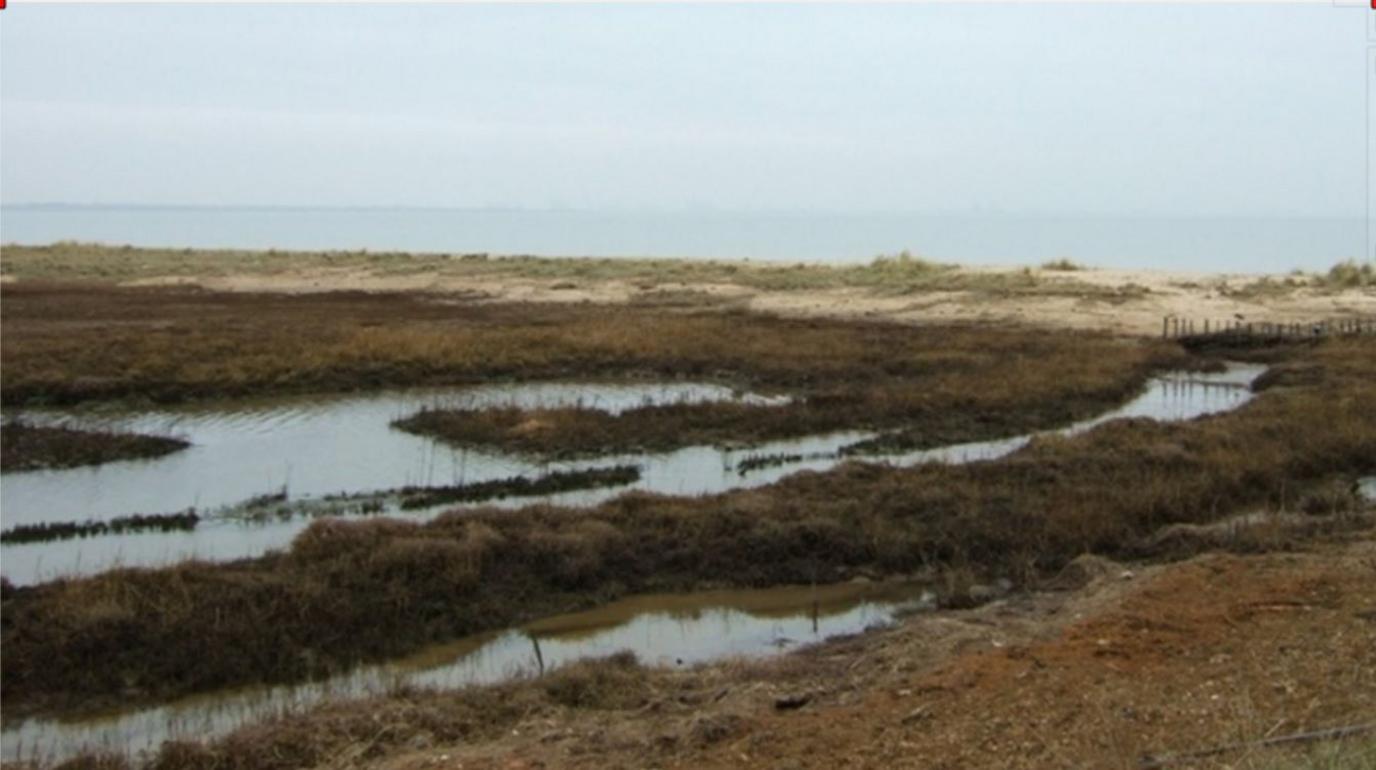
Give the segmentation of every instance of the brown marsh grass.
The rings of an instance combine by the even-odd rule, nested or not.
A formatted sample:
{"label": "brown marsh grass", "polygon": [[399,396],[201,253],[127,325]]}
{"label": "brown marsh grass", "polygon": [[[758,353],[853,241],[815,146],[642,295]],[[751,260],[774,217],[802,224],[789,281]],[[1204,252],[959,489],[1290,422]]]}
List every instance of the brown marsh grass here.
{"label": "brown marsh grass", "polygon": [[117,460],[157,457],[186,448],[190,444],[177,438],[98,430],[90,430],[34,425],[22,420],[6,420],[0,426],[0,469],[11,471],[69,467],[100,464]]}
{"label": "brown marsh grass", "polygon": [[889,448],[915,449],[1003,437],[1065,424],[1090,416],[1126,399],[1141,382],[1135,375],[1121,387],[1106,382],[1106,390],[1075,395],[1048,382],[1020,394],[982,387],[957,395],[952,377],[947,392],[925,390],[945,378],[895,376],[882,383],[846,390],[834,389],[808,394],[782,405],[731,403],[673,404],[639,407],[615,413],[584,407],[524,409],[427,409],[393,423],[395,427],[458,445],[489,447],[547,458],[665,450],[698,445],[737,445],[848,430],[895,430],[873,443]]}
{"label": "brown marsh grass", "polygon": [[239,564],[190,563],[162,569],[125,570],[6,591],[3,607],[3,672],[8,713],[201,691],[235,683],[295,680],[414,650],[424,644],[641,591],[835,581],[859,573],[902,574],[931,569],[964,569],[1025,583],[1053,573],[1081,553],[1130,554],[1152,533],[1171,524],[1206,523],[1254,507],[1294,509],[1316,485],[1376,469],[1376,340],[1333,339],[1290,350],[1291,365],[1310,373],[1296,384],[1275,383],[1257,399],[1235,412],[1178,424],[1123,420],[1071,438],[1046,438],[1003,460],[959,466],[930,465],[907,470],[852,463],[829,472],[799,474],[770,487],[692,500],[632,493],[587,511],[546,507],[447,514],[428,524],[388,520],[315,522],[285,553]]}

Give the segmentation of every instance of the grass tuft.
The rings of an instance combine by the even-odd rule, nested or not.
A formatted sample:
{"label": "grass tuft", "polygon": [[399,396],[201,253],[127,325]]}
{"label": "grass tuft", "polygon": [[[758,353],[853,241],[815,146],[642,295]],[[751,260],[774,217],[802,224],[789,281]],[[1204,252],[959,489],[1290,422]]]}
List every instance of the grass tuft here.
{"label": "grass tuft", "polygon": [[1376,286],[1376,263],[1370,262],[1364,262],[1360,263],[1355,260],[1348,260],[1334,265],[1324,278],[1324,282],[1327,286],[1335,288],[1360,288]]}
{"label": "grass tuft", "polygon": [[1072,272],[1085,270],[1086,267],[1067,258],[1062,258],[1045,262],[1041,265],[1041,269],[1048,271],[1061,272]]}
{"label": "grass tuft", "polygon": [[5,421],[0,427],[0,469],[6,472],[96,465],[119,460],[152,458],[172,453],[190,446],[188,442],[175,438],[95,430],[85,430],[62,427],[37,426],[20,419]]}

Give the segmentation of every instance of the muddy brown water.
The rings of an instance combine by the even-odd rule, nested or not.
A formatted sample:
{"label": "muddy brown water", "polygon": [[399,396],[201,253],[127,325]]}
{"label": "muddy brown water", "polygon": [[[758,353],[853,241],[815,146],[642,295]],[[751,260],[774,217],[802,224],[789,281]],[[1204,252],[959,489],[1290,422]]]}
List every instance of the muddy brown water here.
{"label": "muddy brown water", "polygon": [[367,666],[325,681],[292,686],[246,688],[185,698],[159,707],[115,712],[77,720],[30,719],[11,726],[7,721],[0,736],[1,756],[6,762],[28,759],[53,762],[85,750],[106,750],[135,757],[166,740],[180,738],[204,739],[256,720],[306,708],[327,700],[385,693],[402,685],[453,688],[529,676],[584,658],[601,657],[629,649],[644,663],[682,667],[729,656],[759,657],[788,651],[806,645],[892,623],[897,612],[930,609],[934,600],[926,585],[911,581],[637,596],[589,611],[547,618],[522,627],[465,638],[381,665]]}
{"label": "muddy brown water", "polygon": [[[25,413],[34,422],[86,425],[180,436],[192,441],[193,447],[165,457],[62,470],[7,473],[0,482],[0,508],[5,526],[196,509],[213,517],[190,532],[151,532],[0,546],[0,573],[18,586],[67,575],[91,574],[117,566],[155,566],[193,558],[224,560],[257,556],[285,545],[310,522],[305,516],[249,522],[235,517],[245,500],[286,490],[292,504],[311,505],[332,494],[361,493],[410,485],[462,484],[555,471],[628,464],[640,466],[641,480],[625,486],[488,502],[512,507],[538,501],[573,506],[593,505],[632,489],[679,495],[700,495],[765,485],[802,470],[824,470],[836,465],[841,448],[876,435],[868,432],[843,432],[740,448],[698,446],[657,454],[607,456],[588,461],[536,462],[521,456],[453,447],[391,428],[390,422],[424,407],[545,406],[581,405],[615,412],[645,404],[737,400],[776,405],[785,401],[708,384],[570,384],[550,383],[407,391],[324,398],[289,398],[132,413],[83,411]],[[1236,408],[1252,397],[1248,385],[1264,368],[1233,364],[1224,373],[1172,373],[1153,379],[1143,393],[1124,406],[1059,432],[1080,433],[1106,421],[1127,417],[1183,420]],[[1025,446],[1032,435],[858,459],[902,465],[993,460]],[[779,455],[802,458],[745,472],[739,465],[747,458]],[[420,521],[461,504],[400,514]]]}

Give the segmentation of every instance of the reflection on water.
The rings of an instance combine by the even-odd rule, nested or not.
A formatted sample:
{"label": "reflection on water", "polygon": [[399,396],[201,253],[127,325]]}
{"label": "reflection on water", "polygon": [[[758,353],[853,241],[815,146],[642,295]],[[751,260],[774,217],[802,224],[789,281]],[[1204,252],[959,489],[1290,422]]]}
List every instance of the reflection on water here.
{"label": "reflection on water", "polygon": [[383,693],[402,684],[446,688],[496,682],[553,668],[581,659],[630,650],[643,662],[671,666],[688,665],[729,656],[765,656],[890,622],[898,609],[931,606],[932,597],[920,583],[846,584],[841,585],[638,596],[590,611],[547,618],[520,628],[470,637],[385,664],[365,667],[326,681],[305,685],[254,688],[192,697],[163,706],[76,721],[32,720],[6,726],[0,737],[5,762],[34,757],[61,758],[85,749],[106,748],[123,753],[151,748],[170,738],[200,738],[223,733],[243,723],[337,698]]}
{"label": "reflection on water", "polygon": [[[268,402],[127,414],[53,413],[35,415],[35,419],[96,423],[115,428],[185,436],[193,447],[166,457],[74,469],[6,474],[0,492],[5,525],[166,512],[194,507],[203,512],[287,488],[292,501],[411,485],[458,484],[592,467],[639,465],[642,479],[628,486],[561,493],[537,499],[561,505],[590,506],[632,489],[679,495],[700,495],[769,484],[801,470],[825,470],[837,464],[842,447],[876,436],[867,432],[847,432],[773,442],[740,450],[698,446],[660,454],[606,456],[596,460],[538,463],[519,456],[454,447],[390,428],[390,422],[426,406],[456,407],[581,405],[615,412],[644,404],[736,399],[769,404],[783,403],[709,384],[656,385],[539,384],[396,392],[320,399],[275,399]],[[220,521],[203,523],[195,531],[105,536],[56,542],[0,546],[0,569],[15,584],[28,584],[60,575],[93,573],[115,566],[157,565],[193,558],[217,560],[252,557],[284,545],[310,522],[304,517],[255,523]],[[1173,374],[1154,379],[1143,394],[1125,406],[1061,431],[1075,434],[1112,419],[1130,417],[1181,420],[1235,408],[1252,397],[1247,386],[1263,367],[1236,365],[1219,374]],[[995,459],[1023,447],[1030,435],[865,459],[903,465]],[[777,455],[801,458],[743,473],[736,467],[745,459]],[[421,521],[459,505],[404,514]],[[511,498],[494,504],[510,506],[529,504],[533,498]]]}
{"label": "reflection on water", "polygon": [[[194,508],[203,513],[286,488],[293,501],[412,485],[462,484],[583,467],[626,464],[614,458],[592,462],[536,463],[521,457],[457,448],[390,428],[390,422],[426,407],[456,408],[581,406],[616,412],[643,405],[732,400],[775,405],[783,400],[738,394],[723,386],[698,384],[566,384],[560,383],[417,390],[325,398],[288,398],[132,413],[88,411],[27,413],[34,422],[67,423],[184,437],[194,446],[166,457],[111,463],[94,467],[6,474],[0,484],[0,501],[5,527],[49,521],[108,519],[133,513],[160,513]],[[193,531],[96,537],[57,542],[0,546],[0,569],[15,584],[26,584],[61,575],[92,573],[115,566],[158,565],[190,558],[221,560],[255,556],[286,543],[310,522],[300,519],[259,523],[207,522]],[[680,480],[674,466],[694,460],[691,449],[644,464],[640,487],[685,494],[709,490],[701,482]],[[542,498],[554,502],[582,505],[611,497],[611,492],[600,494],[567,493]],[[511,499],[508,506],[531,501]],[[436,514],[418,511],[418,519]]]}
{"label": "reflection on water", "polygon": [[1376,477],[1367,477],[1359,480],[1359,494],[1366,499],[1370,501],[1376,502]]}
{"label": "reflection on water", "polygon": [[135,413],[65,412],[26,413],[33,421],[68,423],[182,437],[194,446],[163,457],[71,469],[7,474],[1,495],[8,525],[77,518],[106,519],[133,512],[152,513],[187,509],[213,509],[286,488],[294,498],[418,485],[457,484],[527,473],[533,465],[512,458],[457,449],[389,427],[392,421],[425,408],[458,408],[579,406],[617,412],[643,405],[731,400],[764,401],[759,396],[739,396],[720,386],[695,384],[616,385],[612,384],[533,384],[385,392],[362,396],[281,399]]}
{"label": "reflection on water", "polygon": [[[1250,383],[1266,369],[1262,366],[1235,364],[1223,372],[1206,374],[1194,373],[1170,374],[1154,378],[1142,394],[1124,406],[1096,417],[1046,434],[1076,435],[1113,420],[1135,418],[1149,418],[1164,421],[1181,421],[1234,409],[1252,399]],[[1036,434],[991,441],[969,443],[907,453],[889,458],[896,464],[908,466],[931,462],[970,462],[997,459],[1026,446]]]}

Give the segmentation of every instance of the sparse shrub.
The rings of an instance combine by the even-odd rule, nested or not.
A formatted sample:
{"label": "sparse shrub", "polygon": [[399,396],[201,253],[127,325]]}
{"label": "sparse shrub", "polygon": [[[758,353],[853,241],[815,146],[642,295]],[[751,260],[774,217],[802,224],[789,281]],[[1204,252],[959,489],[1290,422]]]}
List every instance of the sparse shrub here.
{"label": "sparse shrub", "polygon": [[1297,507],[1304,513],[1315,516],[1324,516],[1353,511],[1360,506],[1361,500],[1355,493],[1355,485],[1345,480],[1335,480],[1320,485],[1303,496]]}
{"label": "sparse shrub", "polygon": [[1376,263],[1370,262],[1359,262],[1355,260],[1349,260],[1335,264],[1325,277],[1325,282],[1328,286],[1336,288],[1360,288],[1376,285]]}
{"label": "sparse shrub", "polygon": [[942,569],[939,574],[937,595],[939,606],[952,609],[962,609],[977,606],[980,602],[974,591],[976,584],[976,574],[968,566],[960,565]]}
{"label": "sparse shrub", "polygon": [[122,755],[106,752],[89,754],[82,754],[54,766],[52,770],[128,770],[132,767],[127,758]]}
{"label": "sparse shrub", "polygon": [[1048,271],[1067,272],[1080,271],[1086,269],[1084,266],[1067,258],[1062,258],[1045,262],[1041,265],[1041,269]]}
{"label": "sparse shrub", "polygon": [[390,538],[372,554],[369,572],[385,583],[434,582],[451,585],[456,590],[468,588],[477,583],[481,560],[466,543],[448,539],[428,537]]}
{"label": "sparse shrub", "polygon": [[541,682],[543,691],[554,703],[571,708],[615,709],[636,707],[644,702],[645,669],[640,666],[634,654],[628,651],[622,651],[606,658],[579,662],[564,666],[547,675]]}
{"label": "sparse shrub", "polygon": [[894,255],[879,255],[870,263],[870,268],[881,273],[927,273],[947,269],[945,266],[912,254],[909,250],[905,249]]}
{"label": "sparse shrub", "polygon": [[223,765],[217,761],[216,753],[203,744],[190,740],[173,740],[163,743],[153,760],[148,766],[148,770],[188,770],[192,768],[211,768]]}
{"label": "sparse shrub", "polygon": [[500,551],[507,542],[507,538],[494,528],[486,523],[474,521],[464,521],[462,541],[467,568],[475,575],[480,575],[486,562],[491,559],[497,558]]}
{"label": "sparse shrub", "polygon": [[538,570],[549,577],[556,586],[563,589],[574,589],[592,584],[613,554],[620,552],[621,534],[614,526],[599,520],[576,521],[565,532],[542,528],[527,533],[525,540],[530,556]]}
{"label": "sparse shrub", "polygon": [[374,519],[366,521],[347,521],[342,519],[327,518],[314,521],[294,538],[289,552],[293,560],[300,563],[323,562],[346,560],[360,562],[368,558],[381,544],[394,538],[412,536],[421,528],[417,523],[393,519]]}
{"label": "sparse shrub", "polygon": [[702,747],[714,745],[741,733],[749,722],[738,714],[728,712],[726,713],[705,713],[697,715],[690,722],[687,729],[688,737],[693,744]]}

